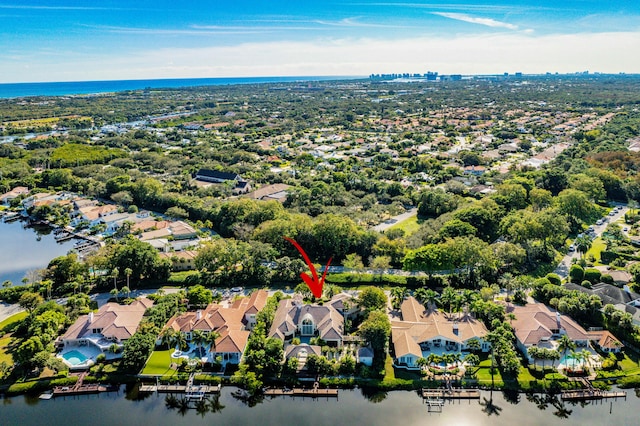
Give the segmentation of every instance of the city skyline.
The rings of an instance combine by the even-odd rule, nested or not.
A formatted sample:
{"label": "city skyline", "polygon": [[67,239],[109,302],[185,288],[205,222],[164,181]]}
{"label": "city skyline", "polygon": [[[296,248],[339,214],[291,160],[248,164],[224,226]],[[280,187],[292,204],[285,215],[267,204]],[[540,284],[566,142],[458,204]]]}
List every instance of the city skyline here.
{"label": "city skyline", "polygon": [[430,2],[368,1],[338,2],[239,1],[233,3],[197,0],[181,4],[160,0],[131,3],[120,1],[91,2],[66,0],[61,2],[25,1],[18,3],[0,2],[1,42],[0,83],[20,82],[257,76],[366,75],[373,73],[392,73],[437,71],[443,74],[473,74],[570,72],[640,73],[640,58],[632,54],[640,45],[640,14],[632,0],[613,1],[571,0],[560,2],[523,0],[466,2],[454,0],[443,3]]}

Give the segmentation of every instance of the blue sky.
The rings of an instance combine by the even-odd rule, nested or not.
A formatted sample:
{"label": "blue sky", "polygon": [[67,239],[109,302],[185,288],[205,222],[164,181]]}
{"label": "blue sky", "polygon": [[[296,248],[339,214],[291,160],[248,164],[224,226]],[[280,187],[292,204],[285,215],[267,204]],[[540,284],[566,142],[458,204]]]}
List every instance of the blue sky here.
{"label": "blue sky", "polygon": [[640,5],[637,0],[620,0],[410,1],[339,1],[153,0],[120,1],[110,0],[60,0],[54,1],[0,0],[0,82],[62,81],[202,77],[338,75],[365,75],[376,73],[438,71],[442,73],[483,74],[521,71],[526,73],[590,71],[640,73]]}

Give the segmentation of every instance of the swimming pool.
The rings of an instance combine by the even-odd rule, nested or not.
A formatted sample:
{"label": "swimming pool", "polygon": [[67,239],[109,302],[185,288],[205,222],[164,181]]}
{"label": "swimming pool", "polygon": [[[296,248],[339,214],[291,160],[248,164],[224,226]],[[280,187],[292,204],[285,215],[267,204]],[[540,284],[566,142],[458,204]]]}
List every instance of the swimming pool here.
{"label": "swimming pool", "polygon": [[74,350],[61,354],[64,360],[65,360],[72,366],[76,366],[85,364],[88,359],[84,354],[76,350]]}
{"label": "swimming pool", "polygon": [[572,368],[573,368],[585,365],[583,360],[577,360],[571,357],[570,354],[568,354],[564,356],[559,360],[559,364],[563,364],[565,367]]}

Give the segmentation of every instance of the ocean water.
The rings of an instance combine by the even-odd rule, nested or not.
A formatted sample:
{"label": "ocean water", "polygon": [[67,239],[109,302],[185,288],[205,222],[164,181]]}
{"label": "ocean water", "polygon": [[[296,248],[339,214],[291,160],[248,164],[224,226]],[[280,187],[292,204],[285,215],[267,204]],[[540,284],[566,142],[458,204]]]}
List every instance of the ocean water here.
{"label": "ocean water", "polygon": [[172,79],[129,80],[59,82],[29,83],[8,83],[0,84],[0,98],[12,98],[32,96],[55,96],[117,92],[130,90],[170,88],[242,84],[322,81],[339,80],[362,78],[353,76],[308,76],[292,77],[249,77],[227,78],[194,78]]}

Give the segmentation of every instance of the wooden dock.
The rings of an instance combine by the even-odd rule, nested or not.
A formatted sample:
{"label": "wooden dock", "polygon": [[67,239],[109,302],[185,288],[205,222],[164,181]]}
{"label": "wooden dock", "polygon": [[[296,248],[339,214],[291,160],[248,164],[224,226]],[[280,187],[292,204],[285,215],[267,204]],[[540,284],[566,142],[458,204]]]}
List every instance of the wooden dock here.
{"label": "wooden dock", "polygon": [[276,389],[267,389],[264,391],[264,395],[269,396],[282,396],[305,397],[338,397],[338,389],[324,389],[320,388],[308,389],[300,388],[286,389],[282,389],[278,388]]}
{"label": "wooden dock", "polygon": [[480,399],[480,391],[476,389],[454,389],[448,390],[426,389],[422,389],[422,397],[427,400],[464,399]]}
{"label": "wooden dock", "polygon": [[139,392],[148,393],[158,392],[159,393],[184,393],[203,392],[209,394],[219,393],[222,385],[210,386],[203,385],[199,386],[173,385],[155,385],[141,384],[139,388]]}
{"label": "wooden dock", "polygon": [[619,398],[626,398],[626,392],[622,391],[611,391],[613,392],[606,391],[587,389],[589,390],[577,390],[563,391],[561,395],[561,400],[591,400],[596,399]]}
{"label": "wooden dock", "polygon": [[75,386],[70,387],[64,386],[58,386],[53,389],[53,397],[66,396],[71,396],[87,394],[96,394],[102,392],[112,391],[118,389],[107,386],[95,384],[87,384],[89,385]]}

